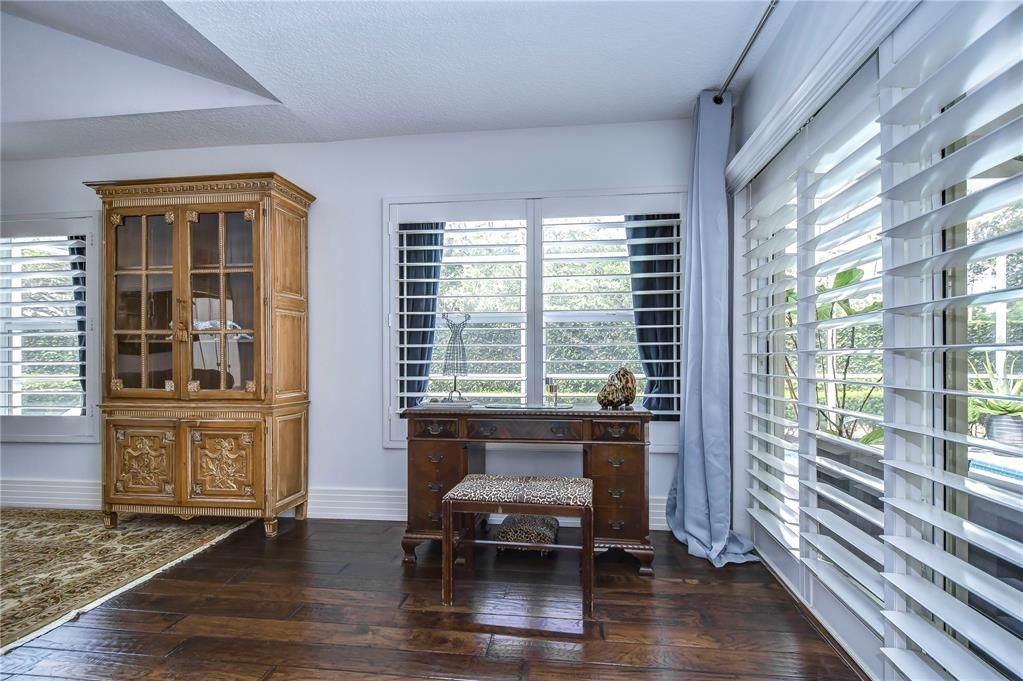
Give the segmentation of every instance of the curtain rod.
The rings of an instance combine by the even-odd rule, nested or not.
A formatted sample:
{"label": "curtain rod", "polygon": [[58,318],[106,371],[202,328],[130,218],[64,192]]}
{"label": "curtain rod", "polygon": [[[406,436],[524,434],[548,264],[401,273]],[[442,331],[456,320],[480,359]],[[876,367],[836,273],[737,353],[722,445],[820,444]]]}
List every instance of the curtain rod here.
{"label": "curtain rod", "polygon": [[769,4],[746,44],[718,92],[712,100],[717,104],[723,103],[723,95],[727,89],[752,47],[778,3],[780,0],[770,0]]}

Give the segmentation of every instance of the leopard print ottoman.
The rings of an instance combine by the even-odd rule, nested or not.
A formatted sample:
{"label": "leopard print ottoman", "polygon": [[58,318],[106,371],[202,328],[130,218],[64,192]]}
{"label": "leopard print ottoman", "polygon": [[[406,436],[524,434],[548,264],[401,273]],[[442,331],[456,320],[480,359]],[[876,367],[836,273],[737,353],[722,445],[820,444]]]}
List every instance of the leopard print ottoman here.
{"label": "leopard print ottoman", "polygon": [[[556,543],[559,526],[557,517],[519,514],[511,514],[506,517],[493,535],[493,540],[539,544],[551,544]],[[530,550],[522,547],[506,547],[511,549],[522,550]],[[541,550],[540,555],[547,555],[548,550]],[[504,547],[498,547],[501,551]]]}
{"label": "leopard print ottoman", "polygon": [[539,504],[569,506],[592,506],[593,481],[587,478],[559,476],[514,476],[479,474],[470,474],[446,493],[444,499],[459,501],[470,501],[500,503]]}

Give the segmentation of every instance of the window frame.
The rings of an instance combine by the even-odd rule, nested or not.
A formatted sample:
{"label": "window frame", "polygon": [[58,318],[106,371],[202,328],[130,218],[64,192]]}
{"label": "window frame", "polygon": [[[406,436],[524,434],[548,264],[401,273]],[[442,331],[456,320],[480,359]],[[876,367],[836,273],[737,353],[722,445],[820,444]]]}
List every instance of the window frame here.
{"label": "window frame", "polygon": [[[382,262],[382,334],[384,341],[382,408],[384,415],[382,430],[382,444],[385,449],[405,449],[407,445],[407,424],[395,408],[398,359],[398,349],[391,339],[393,324],[397,323],[398,223],[408,219],[399,217],[400,206],[439,204],[471,204],[491,202],[522,202],[525,208],[522,217],[527,221],[527,309],[537,306],[542,311],[542,292],[539,285],[542,268],[542,234],[544,202],[548,202],[551,214],[559,214],[576,206],[588,206],[597,211],[606,210],[605,206],[630,200],[635,202],[636,215],[644,211],[643,198],[654,196],[654,201],[665,201],[665,194],[684,224],[687,187],[681,186],[658,186],[621,190],[610,190],[467,195],[383,197],[381,216]],[[527,329],[527,352],[526,377],[527,395],[543,395],[542,323]],[[651,423],[651,453],[678,453],[678,424],[675,420]],[[684,265],[684,249],[681,257]]]}
{"label": "window frame", "polygon": [[82,235],[86,236],[86,342],[87,360],[85,366],[86,391],[85,396],[86,414],[82,416],[64,416],[0,415],[0,443],[29,443],[92,444],[100,442],[99,402],[100,398],[100,370],[102,351],[99,330],[102,326],[102,293],[100,289],[102,278],[102,240],[99,235],[100,213],[96,211],[79,211],[5,215],[0,215],[0,233],[7,237],[63,236]]}

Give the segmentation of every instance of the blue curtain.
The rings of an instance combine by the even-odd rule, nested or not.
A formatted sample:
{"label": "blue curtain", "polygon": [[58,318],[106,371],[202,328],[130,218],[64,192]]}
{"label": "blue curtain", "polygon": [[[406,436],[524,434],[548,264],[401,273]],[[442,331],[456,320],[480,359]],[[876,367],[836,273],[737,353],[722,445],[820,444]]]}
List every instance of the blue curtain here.
{"label": "blue curtain", "polygon": [[424,397],[413,393],[425,393],[428,386],[436,322],[437,299],[442,258],[443,232],[446,223],[407,223],[399,225],[399,277],[400,369],[403,373],[399,381],[400,392],[404,395],[400,400],[401,408],[417,406]]}
{"label": "blue curtain", "polygon": [[714,104],[712,91],[700,93],[694,115],[693,161],[689,187],[686,227],[682,335],[682,405],[679,458],[667,501],[667,522],[678,540],[687,544],[690,554],[708,559],[714,566],[756,560],[751,542],[731,530],[732,506],[730,376],[730,302],[731,252],[725,174],[732,115],[731,95],[726,93],[722,104]]}
{"label": "blue curtain", "polygon": [[[648,409],[662,411],[678,411],[679,379],[679,346],[673,326],[678,305],[674,293],[643,293],[654,291],[676,291],[680,289],[675,257],[680,244],[667,240],[676,237],[678,214],[625,215],[634,315],[640,360],[647,379],[642,406]],[[677,420],[674,416],[655,414],[654,420]],[[661,259],[638,260],[638,256],[665,256]],[[646,239],[666,239],[657,243],[635,243]],[[662,224],[631,224],[662,221]]]}

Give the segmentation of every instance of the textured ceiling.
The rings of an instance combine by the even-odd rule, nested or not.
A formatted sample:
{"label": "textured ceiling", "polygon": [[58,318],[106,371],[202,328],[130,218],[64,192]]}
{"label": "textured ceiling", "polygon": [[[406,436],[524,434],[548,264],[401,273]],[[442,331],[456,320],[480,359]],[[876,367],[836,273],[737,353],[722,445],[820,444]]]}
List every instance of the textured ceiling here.
{"label": "textured ceiling", "polygon": [[[408,134],[673,119],[689,116],[698,91],[720,84],[762,13],[767,0],[718,2],[205,2],[3,2],[2,10],[215,82],[271,98],[261,105],[209,95],[207,107],[195,107],[196,91],[178,84],[168,89],[180,111],[153,104],[147,109],[108,112],[81,104],[78,113],[66,113],[67,103],[35,116],[3,117],[3,157],[35,158],[212,145],[336,140]],[[735,82],[739,88],[785,18],[775,17]],[[95,78],[116,78],[117,69],[107,69]],[[97,85],[96,96],[112,96]],[[2,96],[10,95],[6,76]]]}
{"label": "textured ceiling", "polygon": [[210,0],[203,2],[169,2],[171,7],[317,130],[332,139],[435,132],[653,120],[689,116],[697,91],[720,83],[762,14],[765,2],[365,2],[355,3],[305,2],[239,3]]}

